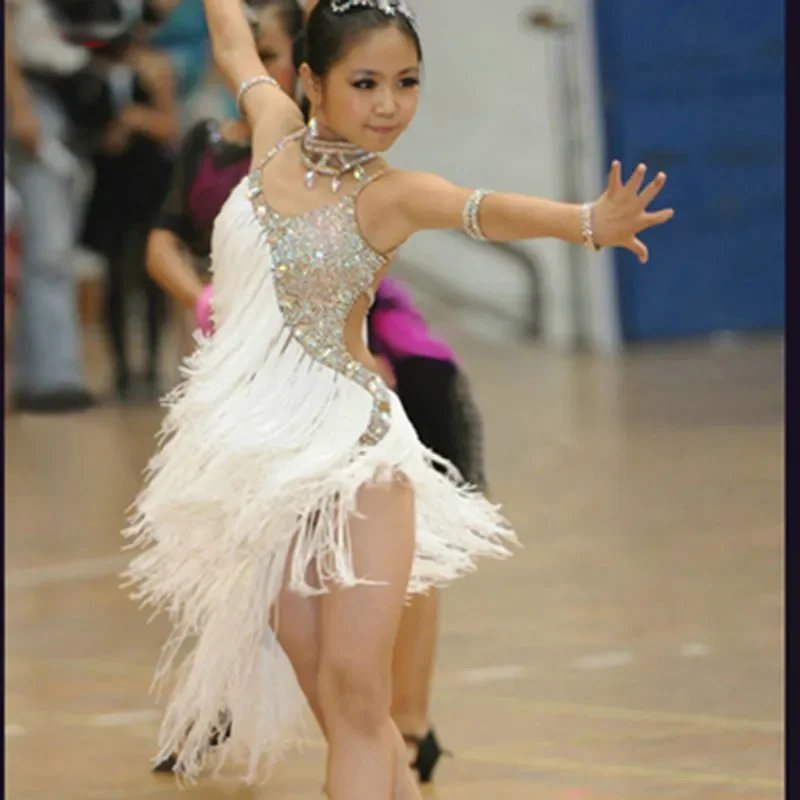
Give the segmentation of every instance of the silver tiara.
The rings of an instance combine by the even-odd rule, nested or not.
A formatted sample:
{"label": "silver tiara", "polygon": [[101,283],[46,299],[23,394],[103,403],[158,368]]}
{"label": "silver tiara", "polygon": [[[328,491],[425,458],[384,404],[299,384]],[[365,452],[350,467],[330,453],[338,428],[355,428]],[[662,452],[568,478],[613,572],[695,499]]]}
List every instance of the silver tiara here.
{"label": "silver tiara", "polygon": [[331,0],[330,8],[333,12],[339,14],[343,14],[353,9],[360,8],[376,9],[388,16],[392,17],[399,13],[402,16],[416,29],[416,16],[408,4],[403,0]]}

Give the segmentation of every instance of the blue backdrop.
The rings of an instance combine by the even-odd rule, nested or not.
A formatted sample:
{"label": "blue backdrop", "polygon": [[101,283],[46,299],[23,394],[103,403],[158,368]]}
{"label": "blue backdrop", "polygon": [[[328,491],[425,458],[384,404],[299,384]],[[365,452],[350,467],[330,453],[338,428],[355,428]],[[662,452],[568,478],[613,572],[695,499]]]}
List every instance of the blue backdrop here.
{"label": "blue backdrop", "polygon": [[609,159],[620,158],[627,174],[640,160],[669,173],[669,181],[657,204],[675,206],[676,218],[663,228],[644,234],[652,253],[649,265],[641,266],[628,252],[617,253],[616,262],[623,330],[628,340],[694,336],[720,330],[776,330],[784,326],[784,2],[773,0],[596,0],[597,29]]}

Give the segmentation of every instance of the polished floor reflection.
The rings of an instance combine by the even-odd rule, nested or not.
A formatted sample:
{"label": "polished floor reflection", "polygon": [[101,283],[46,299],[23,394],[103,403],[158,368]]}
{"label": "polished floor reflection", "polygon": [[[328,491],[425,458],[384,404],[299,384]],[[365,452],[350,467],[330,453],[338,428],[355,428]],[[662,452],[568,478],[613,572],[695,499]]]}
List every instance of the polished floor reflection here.
{"label": "polished floor reflection", "polygon": [[[443,763],[429,797],[445,800],[674,800],[776,800],[783,795],[783,344],[763,338],[734,346],[686,345],[635,352],[618,363],[456,338],[485,415],[491,494],[505,505],[526,546],[511,562],[490,563],[446,592],[434,716],[441,739],[457,756]],[[165,629],[163,621],[147,622],[118,588],[120,525],[152,446],[160,411],[151,407],[108,407],[70,418],[12,417],[6,426],[6,790],[11,800],[131,800],[184,796],[171,779],[149,774],[159,714],[146,692]],[[268,788],[246,791],[229,784],[205,782],[187,794],[200,800],[229,797],[287,800],[321,797],[322,748],[316,743],[281,767]]]}

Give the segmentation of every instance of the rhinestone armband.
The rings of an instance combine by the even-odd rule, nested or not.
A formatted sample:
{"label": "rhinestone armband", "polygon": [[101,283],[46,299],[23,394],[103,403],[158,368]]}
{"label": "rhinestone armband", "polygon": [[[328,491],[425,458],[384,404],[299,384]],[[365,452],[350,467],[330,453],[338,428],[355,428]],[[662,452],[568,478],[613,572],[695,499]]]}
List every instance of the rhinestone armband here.
{"label": "rhinestone armband", "polygon": [[262,75],[242,81],[239,87],[236,98],[236,106],[240,114],[243,113],[241,104],[244,94],[253,87],[259,84],[265,83],[280,88],[280,87],[276,80],[267,75]]}
{"label": "rhinestone armband", "polygon": [[485,196],[491,193],[486,190],[479,189],[472,193],[465,204],[462,215],[463,226],[464,230],[469,237],[478,241],[486,241],[487,239],[480,227],[479,220],[479,212],[481,203]]}
{"label": "rhinestone armband", "polygon": [[592,214],[593,207],[591,203],[586,203],[581,208],[581,228],[583,244],[589,251],[598,252],[601,248],[595,243],[594,238]]}

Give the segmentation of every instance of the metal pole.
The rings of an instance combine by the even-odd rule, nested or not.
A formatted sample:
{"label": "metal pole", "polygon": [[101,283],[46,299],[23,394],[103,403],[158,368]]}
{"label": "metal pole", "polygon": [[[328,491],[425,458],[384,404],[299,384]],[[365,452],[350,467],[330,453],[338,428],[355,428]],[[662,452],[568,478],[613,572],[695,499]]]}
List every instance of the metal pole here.
{"label": "metal pole", "polygon": [[[582,142],[580,118],[577,113],[578,94],[571,62],[574,37],[573,26],[570,20],[547,9],[535,9],[530,13],[529,22],[534,28],[550,33],[554,40],[554,61],[559,91],[560,133],[563,137],[562,164],[565,186],[564,201],[574,203],[584,202],[579,171],[580,160],[582,156]],[[574,323],[574,341],[576,349],[587,346],[585,305],[582,290],[582,271],[585,267],[585,255],[576,247],[569,247],[568,258],[570,278],[570,302]]]}

